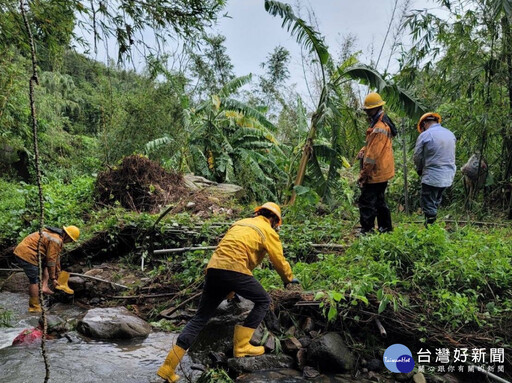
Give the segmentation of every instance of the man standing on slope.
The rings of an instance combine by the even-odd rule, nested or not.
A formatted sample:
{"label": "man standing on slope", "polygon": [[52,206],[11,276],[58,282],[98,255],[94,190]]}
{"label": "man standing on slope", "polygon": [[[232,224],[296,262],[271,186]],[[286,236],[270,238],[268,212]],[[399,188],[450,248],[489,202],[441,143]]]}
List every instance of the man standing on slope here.
{"label": "man standing on slope", "polygon": [[235,357],[254,356],[262,355],[264,351],[264,346],[253,346],[249,343],[254,332],[263,319],[267,312],[271,301],[269,295],[261,285],[252,275],[252,270],[261,263],[268,252],[271,262],[286,286],[290,283],[300,283],[293,275],[289,263],[285,260],[281,243],[276,230],[282,223],[280,207],[276,203],[268,202],[255,209],[255,217],[240,220],[234,223],[225,235],[214,252],[208,264],[205,282],[197,313],[187,324],[174,345],[157,374],[168,382],[176,382],[179,378],[175,370],[186,352],[211,317],[218,306],[229,294],[233,292],[253,302],[254,306],[242,325],[235,325],[233,344],[233,353]]}
{"label": "man standing on slope", "polygon": [[441,126],[441,117],[439,114],[430,112],[423,115],[416,126],[420,134],[417,139],[414,151],[414,161],[416,169],[421,179],[421,205],[425,218],[425,226],[436,222],[437,211],[441,202],[444,190],[452,184],[456,170],[455,159],[455,153],[456,139],[453,133],[449,130]]}
{"label": "man standing on slope", "polygon": [[369,93],[365,99],[363,108],[370,122],[370,126],[366,132],[366,145],[359,151],[357,158],[363,161],[357,185],[361,188],[361,195],[359,199],[361,234],[365,235],[373,232],[375,219],[377,217],[378,229],[380,233],[393,231],[392,225],[391,214],[385,200],[385,192],[388,181],[395,175],[392,141],[397,132],[393,123],[381,108],[385,103],[378,93]]}

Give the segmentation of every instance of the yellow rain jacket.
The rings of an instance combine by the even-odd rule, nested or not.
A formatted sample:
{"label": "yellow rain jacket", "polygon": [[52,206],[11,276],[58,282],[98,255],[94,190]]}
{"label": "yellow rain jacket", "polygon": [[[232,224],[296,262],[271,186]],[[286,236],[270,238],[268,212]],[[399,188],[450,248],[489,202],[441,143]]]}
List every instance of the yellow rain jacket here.
{"label": "yellow rain jacket", "polygon": [[383,114],[382,112],[374,126],[367,129],[366,136],[366,146],[361,149],[364,153],[363,162],[363,167],[359,177],[367,177],[369,183],[379,183],[387,181],[395,176],[394,159],[392,147],[392,135],[390,127],[382,121]]}
{"label": "yellow rain jacket", "polygon": [[[58,274],[60,271],[60,255],[63,245],[63,241],[60,235],[51,231],[43,230],[40,251],[43,263],[48,267],[49,275],[50,279],[57,278]],[[14,254],[18,257],[38,267],[38,259],[36,251],[39,238],[39,232],[34,232],[23,239],[21,243],[14,249]]]}
{"label": "yellow rain jacket", "polygon": [[234,271],[252,276],[252,270],[262,262],[265,255],[267,252],[271,262],[285,284],[291,282],[293,278],[292,270],[288,262],[284,258],[282,245],[280,241],[279,236],[270,224],[270,220],[262,216],[258,216],[253,218],[243,219],[234,223],[219,244],[208,264],[207,268],[213,268]]}

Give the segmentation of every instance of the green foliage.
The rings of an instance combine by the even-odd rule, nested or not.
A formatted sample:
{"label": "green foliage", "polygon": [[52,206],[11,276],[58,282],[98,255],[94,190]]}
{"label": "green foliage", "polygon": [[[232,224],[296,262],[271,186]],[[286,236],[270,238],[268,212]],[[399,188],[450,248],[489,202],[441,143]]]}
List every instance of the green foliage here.
{"label": "green foliage", "polygon": [[[80,227],[84,222],[85,213],[90,213],[93,207],[92,191],[94,183],[94,179],[90,177],[77,177],[69,184],[63,184],[58,181],[52,181],[44,185],[45,223],[50,226],[76,225]],[[17,184],[9,183],[0,179],[0,232],[0,237],[14,242],[38,229],[38,222],[39,204],[36,186],[23,183]]]}
{"label": "green foliage", "polygon": [[221,369],[209,369],[203,373],[197,381],[199,383],[233,383],[233,381],[229,376],[225,370]]}
{"label": "green foliage", "polygon": [[158,321],[154,322],[150,322],[151,326],[158,329],[165,331],[174,332],[181,331],[183,327],[184,326],[177,326],[174,321],[172,321],[165,319],[161,319]]}
{"label": "green foliage", "polygon": [[12,327],[11,322],[13,318],[13,314],[11,310],[5,309],[2,307],[0,307],[0,328],[3,327]]}

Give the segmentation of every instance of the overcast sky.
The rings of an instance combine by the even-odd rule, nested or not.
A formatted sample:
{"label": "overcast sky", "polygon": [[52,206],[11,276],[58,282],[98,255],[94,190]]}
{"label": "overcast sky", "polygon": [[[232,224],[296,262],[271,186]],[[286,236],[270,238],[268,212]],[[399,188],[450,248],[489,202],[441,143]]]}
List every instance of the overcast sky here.
{"label": "overcast sky", "polygon": [[[230,0],[225,8],[230,18],[222,18],[214,30],[226,37],[226,46],[237,75],[262,72],[260,65],[278,44],[283,46],[292,53],[291,71],[294,82],[299,84],[303,81],[300,54],[300,48],[294,37],[281,26],[282,18],[274,17],[264,10],[264,0]],[[305,0],[300,2],[303,18],[307,18],[307,8],[313,10],[319,31],[325,38],[331,54],[335,56],[340,52],[341,41],[351,34],[356,40],[355,51],[361,51],[360,60],[369,64],[372,59],[376,60],[383,43],[393,12],[395,0],[362,0],[358,1],[344,0]],[[394,28],[391,29],[379,63],[379,69],[384,70],[387,65],[393,39]],[[409,9],[420,9],[433,6],[429,0],[411,0]],[[394,16],[394,24],[397,25],[401,15],[398,8]],[[390,70],[397,69],[396,59],[391,59]],[[297,0],[284,1],[296,7]],[[407,36],[400,36],[404,43],[409,42]],[[405,1],[399,0],[399,5]]]}
{"label": "overcast sky", "polygon": [[[297,4],[301,6],[300,16],[308,22],[308,10],[312,11],[318,24],[313,27],[324,37],[330,53],[336,58],[339,54],[342,41],[349,36],[353,36],[355,43],[354,51],[360,51],[359,59],[361,63],[369,64],[376,61],[382,46],[390,21],[393,20],[393,24],[383,49],[378,68],[382,73],[387,67],[394,33],[402,15],[401,7],[407,0],[398,0],[398,6],[393,16],[395,0],[281,0],[295,7],[294,10],[298,15]],[[299,43],[281,25],[282,19],[266,12],[264,8],[264,0],[229,0],[224,11],[229,17],[220,17],[218,24],[213,27],[212,33],[219,33],[226,37],[226,48],[234,66],[235,74],[239,76],[249,74],[264,74],[260,65],[279,44],[291,52],[290,75],[289,84],[295,84],[298,91],[304,94],[306,88],[303,72]],[[409,9],[433,8],[434,0],[409,0]],[[91,52],[92,57],[101,61],[106,61],[106,49],[100,45],[96,54]],[[394,73],[398,68],[396,52],[389,62],[389,71]],[[117,55],[117,48],[112,40],[109,44],[109,56],[115,59]],[[144,67],[143,59],[141,55],[134,57],[135,67],[140,69]],[[407,34],[403,34],[398,37],[404,44],[411,44]],[[149,44],[152,39],[152,33],[145,33]]]}

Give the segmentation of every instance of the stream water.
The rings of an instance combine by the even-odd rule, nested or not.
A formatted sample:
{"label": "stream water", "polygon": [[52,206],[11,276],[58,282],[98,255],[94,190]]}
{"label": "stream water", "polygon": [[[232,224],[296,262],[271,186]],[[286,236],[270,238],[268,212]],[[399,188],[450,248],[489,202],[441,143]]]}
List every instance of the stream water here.
{"label": "stream water", "polygon": [[[146,339],[115,342],[94,341],[72,331],[68,333],[69,338],[50,340],[46,343],[50,366],[50,383],[89,383],[96,382],[129,383],[157,382],[156,372],[166,356],[177,335],[161,332],[153,332]],[[0,306],[12,312],[11,327],[0,328],[0,381],[12,383],[44,382],[45,370],[39,342],[35,344],[11,346],[13,340],[21,331],[37,326],[39,315],[27,313],[28,299],[27,294],[0,292]],[[84,310],[72,305],[57,304],[51,307],[50,313],[66,320],[76,319]],[[190,359],[186,355],[182,362],[180,376],[190,376],[193,382],[202,373],[195,369]]]}

